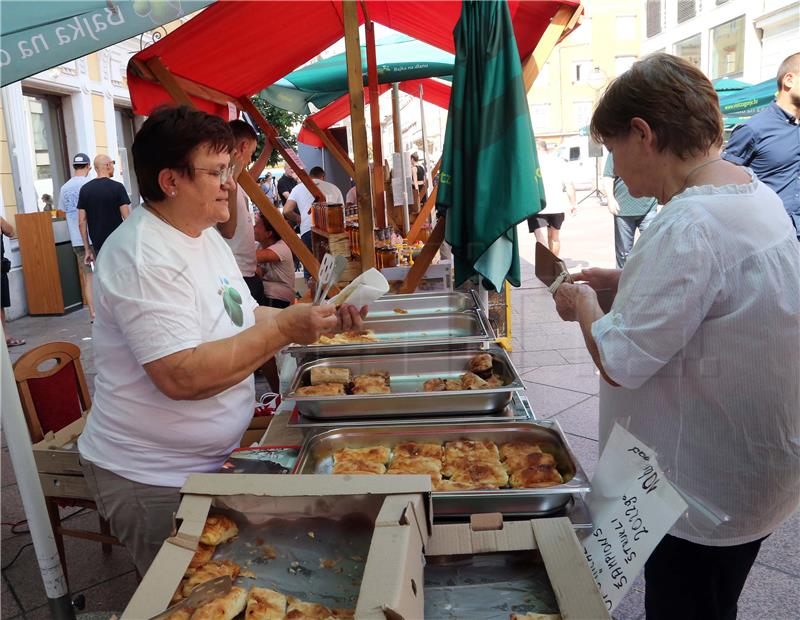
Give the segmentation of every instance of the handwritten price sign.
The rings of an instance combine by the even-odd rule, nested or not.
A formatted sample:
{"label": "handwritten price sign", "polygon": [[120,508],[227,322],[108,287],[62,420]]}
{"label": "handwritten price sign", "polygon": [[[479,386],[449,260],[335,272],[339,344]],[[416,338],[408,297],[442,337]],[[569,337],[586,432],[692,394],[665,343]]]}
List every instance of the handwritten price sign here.
{"label": "handwritten price sign", "polygon": [[655,547],[687,508],[686,504],[665,478],[656,461],[654,452],[621,426],[615,425],[602,455],[592,483],[593,489],[587,499],[595,527],[591,535],[583,541],[585,555],[609,611],[613,610],[625,595]]}

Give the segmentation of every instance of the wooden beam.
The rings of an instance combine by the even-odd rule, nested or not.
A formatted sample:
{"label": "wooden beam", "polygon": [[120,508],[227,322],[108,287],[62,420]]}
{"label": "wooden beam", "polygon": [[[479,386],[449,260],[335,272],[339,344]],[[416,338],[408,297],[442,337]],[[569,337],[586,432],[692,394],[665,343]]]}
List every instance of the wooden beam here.
{"label": "wooden beam", "polygon": [[195,107],[189,96],[177,82],[171,72],[164,66],[159,57],[152,57],[145,62],[148,68],[176,103],[193,107]]}
{"label": "wooden beam", "polygon": [[444,240],[445,228],[445,217],[440,217],[437,222],[431,233],[430,237],[426,243],[417,259],[414,262],[399,291],[402,294],[409,294],[415,291],[431,263],[435,255],[440,248]]}
{"label": "wooden beam", "polygon": [[356,0],[343,0],[343,14],[350,110],[355,167],[355,177],[358,207],[360,252],[362,273],[375,266],[374,233],[373,211],[370,190],[369,167],[364,107],[363,83],[359,33],[358,5]]}
{"label": "wooden beam", "polygon": [[241,97],[238,101],[244,111],[248,113],[257,125],[261,128],[272,147],[280,152],[284,160],[294,171],[297,174],[298,178],[312,194],[317,201],[324,202],[326,201],[324,194],[314,182],[303,168],[297,165],[278,139],[280,137],[277,131],[264,117],[248,97]]}
{"label": "wooden beam", "polygon": [[[419,239],[420,234],[432,211],[435,205],[436,198],[438,194],[438,183],[433,189],[420,211],[409,232],[407,239],[409,243],[416,243]],[[431,179],[435,178],[437,172],[441,164],[441,158],[434,167],[431,173]]]}
{"label": "wooden beam", "polygon": [[313,119],[309,117],[303,122],[304,126],[317,136],[323,143],[326,148],[337,161],[344,170],[351,178],[355,178],[355,173],[354,164],[350,161],[349,157],[343,156],[342,151],[336,141],[331,139],[330,133],[324,131]]}
{"label": "wooden beam", "polygon": [[[171,74],[176,84],[188,95],[207,100],[222,106],[227,106],[230,102],[238,106],[235,98],[220,91],[179,76]],[[140,78],[156,83],[161,83],[145,62],[136,59],[132,59],[132,63],[138,72]]]}
{"label": "wooden beam", "polygon": [[370,20],[366,11],[366,3],[362,1],[365,18],[366,50],[368,73],[368,89],[370,97],[370,109],[373,169],[372,173],[373,201],[373,209],[376,219],[376,224],[378,228],[386,227],[387,218],[382,170],[378,164],[383,161],[379,97],[380,98],[377,70],[374,23]]}
{"label": "wooden beam", "polygon": [[560,7],[543,34],[532,53],[523,63],[523,77],[526,93],[531,88],[542,67],[545,63],[567,27],[571,22],[575,12],[579,15],[582,10],[582,4],[574,7],[564,6]]}
{"label": "wooden beam", "polygon": [[259,157],[250,168],[249,171],[253,179],[257,181],[261,173],[265,167],[274,150],[271,147],[265,139],[265,144]]}
{"label": "wooden beam", "polygon": [[[348,152],[343,148],[339,142],[334,136],[329,127],[321,130],[329,139],[332,145],[349,163],[354,173],[355,169],[355,165],[351,159]],[[352,175],[351,178],[355,178]]]}
{"label": "wooden beam", "polygon": [[319,262],[294,231],[292,227],[287,223],[282,214],[263,192],[255,180],[248,174],[241,174],[238,179],[240,185],[277,233],[287,244],[291,250],[316,280],[319,272]]}

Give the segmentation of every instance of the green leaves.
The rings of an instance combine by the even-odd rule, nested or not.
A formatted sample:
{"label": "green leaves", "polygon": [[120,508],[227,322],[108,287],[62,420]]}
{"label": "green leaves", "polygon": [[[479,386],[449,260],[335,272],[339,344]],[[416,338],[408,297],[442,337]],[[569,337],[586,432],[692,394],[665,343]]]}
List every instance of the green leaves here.
{"label": "green leaves", "polygon": [[241,296],[237,290],[231,287],[225,286],[223,290],[222,298],[225,311],[237,327],[241,327],[243,324],[243,312],[241,306],[242,300]]}

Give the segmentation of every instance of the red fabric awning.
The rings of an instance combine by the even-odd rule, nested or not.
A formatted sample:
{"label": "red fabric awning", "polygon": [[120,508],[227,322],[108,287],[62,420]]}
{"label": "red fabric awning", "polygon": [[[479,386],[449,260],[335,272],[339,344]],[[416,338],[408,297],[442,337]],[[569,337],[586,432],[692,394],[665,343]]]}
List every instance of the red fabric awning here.
{"label": "red fabric awning", "polygon": [[[172,74],[210,88],[236,99],[256,93],[305,63],[340,39],[344,32],[341,0],[265,0],[259,1],[221,0],[159,41],[136,54],[128,66],[128,85],[134,110],[138,114],[148,115],[156,106],[173,101],[162,87],[140,76],[132,61],[144,61],[157,56]],[[373,21],[450,52],[454,52],[453,30],[461,12],[461,0],[365,0],[370,17]],[[533,50],[551,19],[562,6],[578,6],[580,0],[508,0],[521,58],[526,58]],[[226,108],[207,99],[193,99],[199,108],[222,115],[226,114]]]}

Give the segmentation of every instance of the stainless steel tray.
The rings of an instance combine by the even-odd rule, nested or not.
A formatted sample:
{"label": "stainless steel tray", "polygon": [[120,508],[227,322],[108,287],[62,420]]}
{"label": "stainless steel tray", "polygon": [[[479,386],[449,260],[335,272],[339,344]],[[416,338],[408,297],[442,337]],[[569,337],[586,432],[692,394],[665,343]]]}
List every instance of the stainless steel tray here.
{"label": "stainless steel tray", "polygon": [[[425,381],[434,378],[456,379],[466,372],[470,358],[482,350],[475,347],[464,351],[421,352],[412,356],[404,354],[367,355],[322,358],[299,365],[285,399],[295,401],[299,412],[310,418],[347,418],[434,415],[448,415],[468,413],[487,413],[501,411],[509,402],[513,392],[524,389],[524,385],[507,354],[501,347],[495,345],[486,351],[493,356],[493,371],[502,378],[504,385],[498,388],[441,392],[424,392],[421,387]],[[390,376],[392,394],[381,394],[326,396],[300,396],[295,393],[300,387],[310,385],[310,370],[320,367],[350,368],[353,376],[373,371],[387,371]]]}
{"label": "stainless steel tray", "polygon": [[[484,414],[469,414],[445,416],[402,417],[402,425],[421,424],[461,424],[490,423],[524,421],[531,421],[537,419],[523,392],[514,392],[511,401],[505,408],[500,411]],[[397,425],[398,418],[371,418],[343,419],[315,418],[309,417],[299,414],[291,416],[287,422],[287,426],[291,428],[331,428],[333,424],[337,427],[364,426]]]}
{"label": "stainless steel tray", "polygon": [[364,322],[365,328],[373,331],[379,342],[336,345],[299,345],[290,347],[287,351],[297,358],[306,359],[329,356],[411,352],[438,350],[458,350],[493,341],[495,337],[489,322],[481,311],[472,310],[456,313],[447,313],[428,315],[398,315],[374,318],[368,316]]}
{"label": "stainless steel tray", "polygon": [[500,512],[507,515],[543,515],[553,513],[564,508],[574,494],[588,492],[591,488],[586,475],[577,460],[557,422],[549,420],[524,423],[436,425],[333,428],[310,433],[304,440],[294,473],[329,474],[332,469],[334,451],[344,447],[366,447],[372,445],[384,445],[392,447],[401,441],[416,441],[443,442],[466,438],[474,440],[489,440],[499,443],[511,441],[532,441],[546,445],[555,458],[560,472],[565,480],[564,484],[546,488],[432,492],[434,516],[463,516],[483,512]]}
{"label": "stainless steel tray", "polygon": [[369,305],[369,316],[373,318],[394,317],[400,317],[414,315],[424,315],[470,311],[477,311],[480,307],[478,300],[474,292],[447,291],[449,292],[440,292],[386,295]]}

